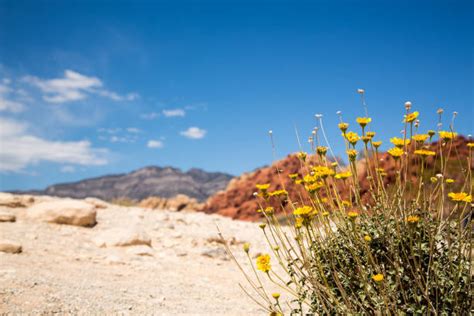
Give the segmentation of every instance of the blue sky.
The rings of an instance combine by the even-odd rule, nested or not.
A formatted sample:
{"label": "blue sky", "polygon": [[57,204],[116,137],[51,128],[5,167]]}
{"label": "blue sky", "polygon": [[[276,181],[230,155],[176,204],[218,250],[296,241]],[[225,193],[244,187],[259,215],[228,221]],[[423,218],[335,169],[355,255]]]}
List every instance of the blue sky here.
{"label": "blue sky", "polygon": [[364,87],[376,137],[388,143],[388,137],[400,135],[405,101],[411,101],[414,109],[421,112],[421,131],[436,127],[436,108],[445,108],[445,128],[453,111],[459,111],[455,128],[465,135],[473,132],[474,75],[473,54],[474,24],[473,1],[251,1],[134,1],[0,1],[0,190],[42,188],[50,184],[106,174],[127,172],[147,165],[174,166],[185,169],[193,167],[238,174],[272,162],[273,156],[267,132],[273,130],[279,158],[299,149],[294,132],[296,126],[307,150],[306,140],[317,123],[313,114],[322,113],[329,138],[337,154],[341,154],[342,144],[336,125],[338,109],[355,129],[354,118],[364,115],[356,89]]}

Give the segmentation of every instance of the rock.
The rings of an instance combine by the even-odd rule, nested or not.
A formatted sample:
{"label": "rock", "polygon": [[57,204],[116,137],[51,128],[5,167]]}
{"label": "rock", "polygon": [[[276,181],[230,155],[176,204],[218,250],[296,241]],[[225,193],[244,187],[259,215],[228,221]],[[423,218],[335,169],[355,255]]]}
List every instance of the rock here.
{"label": "rock", "polygon": [[152,196],[154,197],[149,197],[145,199],[142,200],[138,205],[139,207],[153,209],[163,209],[167,206],[166,205],[167,200],[163,198],[159,197],[156,197]]}
{"label": "rock", "polygon": [[16,220],[16,216],[10,212],[6,210],[0,209],[0,222],[15,222]]}
{"label": "rock", "polygon": [[0,252],[10,253],[12,254],[21,253],[22,251],[22,246],[19,244],[15,242],[7,240],[0,240]]}
{"label": "rock", "polygon": [[134,246],[128,247],[127,252],[127,253],[140,256],[149,256],[153,257],[154,256],[154,252],[153,249],[148,246],[140,245],[136,246]]}
{"label": "rock", "polygon": [[46,222],[61,224],[80,226],[87,227],[93,227],[96,223],[96,212],[95,207],[89,203],[79,200],[65,199],[63,200],[57,200],[38,203],[32,206],[28,209],[27,216],[31,218]]}
{"label": "rock", "polygon": [[116,255],[107,255],[109,256],[105,257],[105,261],[107,264],[114,265],[121,265],[125,264],[125,263],[122,258]]}
{"label": "rock", "polygon": [[151,239],[145,231],[141,228],[137,226],[133,226],[125,228],[113,228],[102,232],[94,239],[94,243],[99,247],[122,247],[127,246],[142,245],[151,246]]}
{"label": "rock", "polygon": [[100,209],[105,209],[109,207],[109,204],[106,202],[97,198],[89,197],[87,197],[84,201],[91,204],[95,206],[95,208]]}
{"label": "rock", "polygon": [[222,260],[229,260],[229,258],[226,252],[223,248],[215,248],[211,249],[207,249],[202,252],[201,255],[204,256],[212,258],[218,258]]}
{"label": "rock", "polygon": [[150,197],[143,200],[139,203],[139,207],[153,209],[165,209],[173,211],[179,211],[183,210],[198,211],[202,208],[202,204],[198,203],[196,199],[190,197],[183,194],[179,194],[169,199],[158,197]]}
{"label": "rock", "polygon": [[174,197],[169,199],[168,198],[167,209],[168,209],[172,211],[177,211],[186,210],[197,211],[199,210],[201,206],[197,201],[196,199],[188,197],[188,196],[181,194],[179,194]]}
{"label": "rock", "polygon": [[31,206],[35,201],[35,198],[31,196],[27,195],[15,195],[13,194],[0,192],[0,206],[4,206],[10,208],[22,208]]}

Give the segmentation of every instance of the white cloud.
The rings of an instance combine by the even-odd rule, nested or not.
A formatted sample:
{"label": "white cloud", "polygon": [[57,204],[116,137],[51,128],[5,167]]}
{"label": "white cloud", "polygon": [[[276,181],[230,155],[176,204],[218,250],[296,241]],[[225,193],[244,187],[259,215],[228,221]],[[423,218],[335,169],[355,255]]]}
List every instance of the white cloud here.
{"label": "white cloud", "polygon": [[95,91],[98,95],[109,98],[115,101],[133,101],[139,98],[139,95],[136,93],[129,93],[125,95],[120,95],[115,92],[106,90],[95,90],[94,93]]}
{"label": "white cloud", "polygon": [[15,101],[13,101],[6,99],[1,95],[0,96],[0,111],[7,111],[15,113],[21,112],[25,109],[24,108],[23,104]]}
{"label": "white cloud", "polygon": [[129,133],[136,133],[134,134],[139,133],[142,131],[138,128],[132,127],[130,127],[126,129]]}
{"label": "white cloud", "polygon": [[150,148],[163,148],[164,145],[162,141],[158,140],[149,140],[147,144],[147,147]]}
{"label": "white cloud", "polygon": [[131,136],[127,135],[123,136],[114,136],[116,135],[109,137],[109,141],[113,143],[132,143],[136,142],[137,138],[136,136]]}
{"label": "white cloud", "polygon": [[163,115],[166,117],[184,117],[186,113],[183,109],[170,109],[168,110],[163,110]]}
{"label": "white cloud", "polygon": [[2,111],[6,111],[16,113],[21,112],[24,110],[24,106],[22,103],[15,101],[9,99],[9,95],[13,92],[13,89],[8,86],[9,82],[9,81],[2,80],[6,84],[0,84],[0,112]]}
{"label": "white cloud", "polygon": [[121,132],[123,130],[120,128],[100,128],[97,130],[101,133],[114,134]]}
{"label": "white cloud", "polygon": [[46,80],[33,76],[27,76],[23,78],[24,81],[37,87],[44,93],[43,98],[46,101],[52,103],[61,103],[75,101],[83,99],[87,97],[87,93],[93,88],[100,88],[103,84],[99,78],[95,77],[89,77],[67,69],[64,73],[64,78],[59,78]]}
{"label": "white cloud", "polygon": [[74,173],[76,170],[74,166],[66,165],[67,166],[62,166],[60,169],[61,172],[64,173]]}
{"label": "white cloud", "polygon": [[187,130],[180,132],[181,135],[191,139],[200,139],[204,138],[207,132],[206,130],[198,128],[199,127],[189,127]]}
{"label": "white cloud", "polygon": [[92,148],[89,141],[52,141],[28,134],[27,129],[27,125],[18,121],[0,118],[0,172],[17,172],[32,164],[36,164],[43,161],[81,165],[103,165],[107,163],[105,155],[108,152],[104,149]]}
{"label": "white cloud", "polygon": [[150,112],[152,113],[145,113],[140,115],[141,118],[147,120],[152,120],[157,118],[161,115],[160,114],[155,112]]}
{"label": "white cloud", "polygon": [[115,101],[132,101],[138,98],[138,94],[134,93],[130,93],[123,96],[115,92],[103,89],[103,83],[98,77],[90,77],[71,70],[65,70],[63,78],[47,79],[43,79],[33,76],[25,76],[22,80],[28,83],[39,88],[43,93],[43,98],[46,102],[53,103],[63,103],[82,100],[88,97],[89,95],[94,94],[109,98]]}

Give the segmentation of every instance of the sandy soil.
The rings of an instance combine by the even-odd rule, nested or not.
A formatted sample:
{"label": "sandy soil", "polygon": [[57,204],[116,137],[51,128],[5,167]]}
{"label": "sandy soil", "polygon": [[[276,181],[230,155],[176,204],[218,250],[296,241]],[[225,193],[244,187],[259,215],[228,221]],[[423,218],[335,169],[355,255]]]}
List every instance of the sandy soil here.
{"label": "sandy soil", "polygon": [[[239,242],[251,241],[253,251],[264,250],[263,237],[257,224],[237,221],[219,216],[198,213],[161,211],[111,206],[105,209],[98,209],[97,226],[90,228],[45,223],[29,220],[25,217],[26,209],[16,208],[9,209],[17,216],[17,221],[12,223],[0,223],[0,239],[7,239],[20,243],[24,251],[19,254],[0,253],[0,314],[77,314],[172,315],[181,314],[204,315],[260,315],[265,313],[240,290],[238,283],[245,284],[245,279],[233,262],[229,260],[221,244],[212,241],[217,235],[216,223],[228,238],[234,238]],[[97,235],[108,228],[129,226],[140,225],[152,239],[152,251],[147,255],[136,255],[141,246],[100,248],[93,241]],[[236,243],[232,248],[241,262],[245,262],[240,243]]]}

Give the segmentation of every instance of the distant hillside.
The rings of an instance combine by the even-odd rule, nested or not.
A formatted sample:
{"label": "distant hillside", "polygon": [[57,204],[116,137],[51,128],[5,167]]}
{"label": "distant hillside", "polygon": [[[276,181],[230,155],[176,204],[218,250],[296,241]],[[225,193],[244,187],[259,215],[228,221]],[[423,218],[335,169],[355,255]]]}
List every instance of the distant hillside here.
{"label": "distant hillside", "polygon": [[49,195],[53,196],[77,198],[94,197],[109,201],[118,198],[127,198],[135,200],[140,200],[152,196],[158,196],[166,198],[172,197],[178,194],[183,194],[195,198],[200,201],[203,201],[218,191],[225,189],[232,176],[228,174],[217,172],[207,172],[200,169],[194,169],[184,172],[179,169],[170,167],[163,167],[149,166],[126,174],[110,175],[69,183],[58,184],[47,187],[45,190],[38,190],[26,192],[15,192],[18,193],[28,193],[38,195]]}

